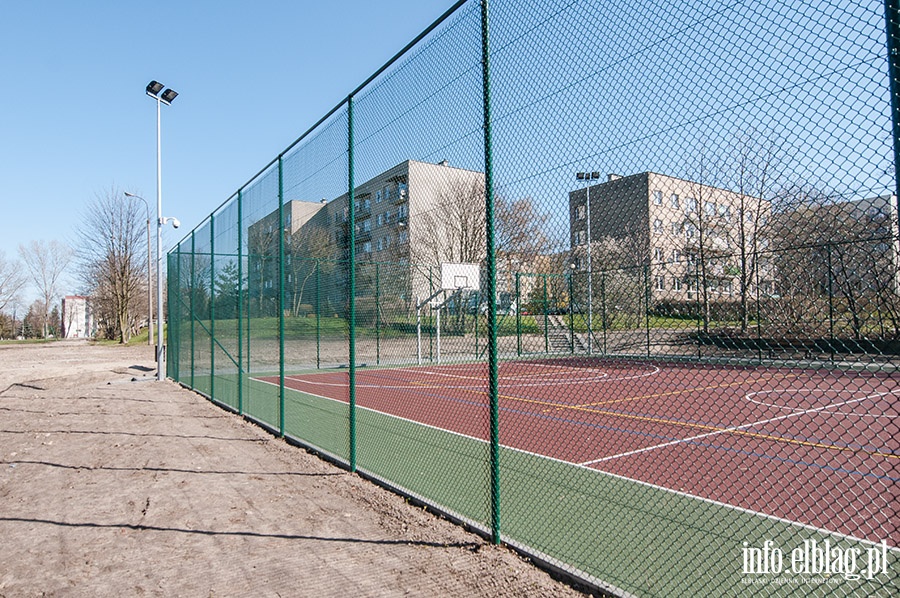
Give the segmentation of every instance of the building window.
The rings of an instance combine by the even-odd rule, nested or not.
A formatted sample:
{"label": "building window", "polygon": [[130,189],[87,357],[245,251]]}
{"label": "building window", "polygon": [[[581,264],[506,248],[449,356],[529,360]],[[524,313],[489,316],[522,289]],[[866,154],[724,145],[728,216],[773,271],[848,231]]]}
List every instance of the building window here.
{"label": "building window", "polygon": [[653,194],[653,201],[654,205],[662,205],[663,201],[663,195],[662,191],[658,190],[656,190]]}
{"label": "building window", "polygon": [[671,259],[672,263],[679,263],[681,258],[680,252],[677,248],[672,250]]}
{"label": "building window", "polygon": [[368,242],[363,243],[362,252],[365,253],[370,253],[372,250],[372,246],[371,242],[366,241]]}
{"label": "building window", "polygon": [[679,223],[672,223],[671,226],[671,231],[673,236],[676,236],[682,234],[683,230],[683,225]]}
{"label": "building window", "polygon": [[575,220],[577,221],[584,220],[586,216],[586,205],[578,205],[575,210]]}
{"label": "building window", "polygon": [[398,208],[397,215],[398,219],[401,219],[407,216],[408,212],[408,207],[405,203],[404,205],[400,205]]}
{"label": "building window", "polygon": [[716,204],[710,201],[706,201],[704,205],[704,209],[707,216],[716,216]]}
{"label": "building window", "polygon": [[677,209],[681,208],[680,207],[680,199],[678,194],[673,193],[671,196],[671,207]]}
{"label": "building window", "polygon": [[665,277],[663,276],[656,276],[656,290],[659,291],[664,291],[665,289]]}
{"label": "building window", "polygon": [[383,199],[388,201],[391,197],[391,190],[392,190],[390,185],[386,185],[384,188],[383,193]]}
{"label": "building window", "polygon": [[685,209],[686,213],[694,213],[697,209],[697,201],[695,198],[687,197],[686,202]]}
{"label": "building window", "polygon": [[663,230],[663,224],[661,220],[659,219],[655,219],[653,225],[653,229],[656,234],[662,234]]}
{"label": "building window", "polygon": [[399,238],[399,243],[406,243],[408,240],[408,231],[404,230],[399,233],[398,239]]}
{"label": "building window", "polygon": [[696,231],[696,226],[692,223],[687,223],[685,226],[685,232],[686,238],[690,239],[693,238]]}
{"label": "building window", "polygon": [[377,203],[381,203],[382,201],[382,194],[380,190],[376,190],[375,195],[375,202]]}
{"label": "building window", "polygon": [[673,279],[673,290],[677,291],[681,291],[682,289],[682,280],[676,277],[674,278]]}
{"label": "building window", "polygon": [[718,205],[719,216],[723,218],[727,221],[730,221],[731,217],[731,207],[723,204]]}
{"label": "building window", "polygon": [[383,214],[378,214],[376,218],[376,226],[380,226],[384,224],[384,221]]}
{"label": "building window", "polygon": [[653,257],[654,261],[658,262],[662,262],[663,258],[662,256],[663,254],[662,249],[658,248],[654,248],[653,253]]}

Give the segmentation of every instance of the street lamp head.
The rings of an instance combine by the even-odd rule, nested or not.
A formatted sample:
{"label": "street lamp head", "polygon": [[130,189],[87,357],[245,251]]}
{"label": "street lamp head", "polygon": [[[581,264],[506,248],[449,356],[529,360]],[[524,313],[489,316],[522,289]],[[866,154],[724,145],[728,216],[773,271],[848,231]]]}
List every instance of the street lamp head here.
{"label": "street lamp head", "polygon": [[125,191],[124,194],[127,197],[135,198],[138,197],[134,194]]}
{"label": "street lamp head", "polygon": [[161,100],[165,103],[170,104],[177,97],[178,93],[171,89],[166,89],[161,96]]}
{"label": "street lamp head", "polygon": [[148,94],[153,96],[157,96],[164,86],[160,83],[154,80],[147,85],[146,90]]}

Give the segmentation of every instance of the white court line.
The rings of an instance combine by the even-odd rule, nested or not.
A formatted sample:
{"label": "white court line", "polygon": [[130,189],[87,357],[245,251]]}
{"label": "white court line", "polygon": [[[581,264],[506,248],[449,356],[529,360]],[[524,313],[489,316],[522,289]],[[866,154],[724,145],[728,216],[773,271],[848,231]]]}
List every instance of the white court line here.
{"label": "white court line", "polygon": [[672,441],[601,458],[580,463],[583,467],[646,452],[710,437],[721,434],[733,432],[752,427],[766,424],[782,420],[807,414],[819,412],[870,399],[871,397],[868,396],[857,399],[849,400],[844,402],[789,414],[755,422],[745,424]]}

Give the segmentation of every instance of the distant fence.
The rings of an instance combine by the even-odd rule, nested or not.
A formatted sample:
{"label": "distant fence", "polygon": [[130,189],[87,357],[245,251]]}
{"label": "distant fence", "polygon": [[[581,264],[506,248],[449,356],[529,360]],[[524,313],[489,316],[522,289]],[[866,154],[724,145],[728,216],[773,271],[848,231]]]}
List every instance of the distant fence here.
{"label": "distant fence", "polygon": [[[887,596],[899,593],[900,387],[900,255],[896,167],[900,136],[900,33],[896,1],[711,3],[481,1],[460,2],[220,206],[168,254],[168,376],[268,428],[396,489],[607,593],[638,596],[793,595]],[[442,263],[479,263],[480,287],[441,290]]]}

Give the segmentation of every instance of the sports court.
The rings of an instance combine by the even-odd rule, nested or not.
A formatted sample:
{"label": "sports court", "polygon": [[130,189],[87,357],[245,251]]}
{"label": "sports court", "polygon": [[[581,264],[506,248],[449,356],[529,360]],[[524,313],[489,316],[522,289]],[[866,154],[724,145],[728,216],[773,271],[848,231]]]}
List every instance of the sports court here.
{"label": "sports court", "polygon": [[[865,540],[879,541],[897,515],[896,508],[870,509],[864,504],[837,506],[814,495],[828,497],[844,486],[858,489],[847,501],[886,496],[896,491],[899,454],[896,436],[886,432],[900,424],[899,374],[763,367],[730,367],[573,357],[505,362],[500,365],[501,445],[585,469],[600,471],[699,498]],[[487,367],[483,362],[358,370],[355,396],[360,407],[487,442]],[[346,402],[348,398],[348,372],[337,370],[288,376],[284,385],[305,395]],[[894,544],[900,539],[895,529],[887,539]],[[852,514],[866,513],[865,521],[853,519]],[[278,377],[261,379],[278,385]]]}

